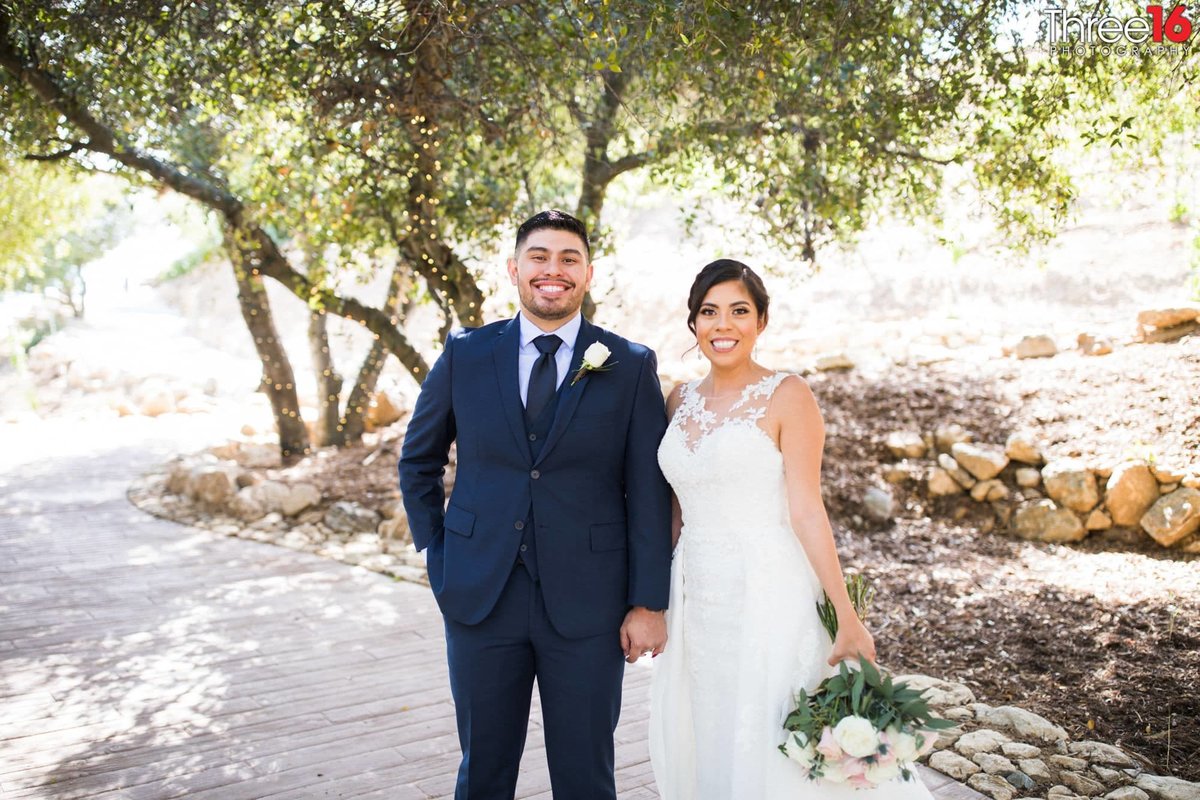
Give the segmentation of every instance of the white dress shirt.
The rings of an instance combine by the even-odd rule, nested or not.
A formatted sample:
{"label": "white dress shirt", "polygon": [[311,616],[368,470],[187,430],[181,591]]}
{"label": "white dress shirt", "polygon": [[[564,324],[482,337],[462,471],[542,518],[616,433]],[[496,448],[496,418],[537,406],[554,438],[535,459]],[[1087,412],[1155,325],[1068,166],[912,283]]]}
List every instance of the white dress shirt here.
{"label": "white dress shirt", "polygon": [[[534,364],[541,354],[533,342],[535,338],[547,334],[522,314],[518,314],[520,329],[520,342],[518,354],[519,391],[523,406],[527,401],[527,395],[531,372]],[[581,328],[582,316],[578,312],[570,321],[552,333],[560,338],[562,342],[555,354],[558,382],[559,387],[570,369],[576,339]]]}

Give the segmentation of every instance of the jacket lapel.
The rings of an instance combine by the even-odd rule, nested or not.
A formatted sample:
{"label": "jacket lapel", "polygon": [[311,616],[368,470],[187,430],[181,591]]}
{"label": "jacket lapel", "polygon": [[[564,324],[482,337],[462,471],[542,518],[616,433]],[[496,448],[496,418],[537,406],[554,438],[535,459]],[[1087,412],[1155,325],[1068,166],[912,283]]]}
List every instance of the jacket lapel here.
{"label": "jacket lapel", "polygon": [[518,448],[528,462],[531,457],[526,435],[523,410],[520,394],[518,371],[518,357],[520,341],[520,322],[515,318],[502,328],[493,348],[493,356],[503,412]]}
{"label": "jacket lapel", "polygon": [[572,386],[572,379],[581,367],[584,353],[590,345],[599,339],[599,329],[583,318],[572,355],[571,366],[561,385],[557,411],[550,431],[538,457],[534,462],[535,466],[542,461],[553,448],[573,417],[590,377],[590,373],[586,373]]}

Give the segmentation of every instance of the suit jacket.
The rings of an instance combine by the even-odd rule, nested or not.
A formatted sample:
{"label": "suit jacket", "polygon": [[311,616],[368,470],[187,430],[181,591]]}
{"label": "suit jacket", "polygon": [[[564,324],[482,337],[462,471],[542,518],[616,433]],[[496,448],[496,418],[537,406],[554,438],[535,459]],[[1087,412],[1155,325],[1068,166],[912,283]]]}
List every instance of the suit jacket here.
{"label": "suit jacket", "polygon": [[[657,449],[667,423],[654,352],[583,320],[574,349],[571,370],[562,382],[555,420],[536,460],[531,454],[518,385],[519,321],[515,319],[453,332],[423,384],[403,445],[398,474],[403,501],[417,550],[426,549],[430,583],[444,615],[464,624],[478,624],[492,610],[513,568],[525,525],[532,519],[542,591],[550,621],[561,635],[576,638],[617,630],[631,605],[663,610],[668,603],[670,564],[670,492],[657,464]],[[571,385],[587,348],[598,340],[611,350],[607,371],[589,373]],[[447,506],[443,480],[451,442],[457,441],[457,474]]]}

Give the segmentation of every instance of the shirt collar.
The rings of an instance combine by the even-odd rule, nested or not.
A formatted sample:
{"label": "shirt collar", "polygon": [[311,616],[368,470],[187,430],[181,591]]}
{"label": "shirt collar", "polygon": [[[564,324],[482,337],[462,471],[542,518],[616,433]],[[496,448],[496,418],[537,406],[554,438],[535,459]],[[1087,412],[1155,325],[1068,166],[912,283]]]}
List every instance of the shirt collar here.
{"label": "shirt collar", "polygon": [[[572,351],[583,321],[581,312],[577,312],[572,319],[552,333],[560,338],[566,348]],[[520,328],[520,345],[523,349],[529,347],[534,339],[546,333],[525,317],[524,313],[518,313]]]}

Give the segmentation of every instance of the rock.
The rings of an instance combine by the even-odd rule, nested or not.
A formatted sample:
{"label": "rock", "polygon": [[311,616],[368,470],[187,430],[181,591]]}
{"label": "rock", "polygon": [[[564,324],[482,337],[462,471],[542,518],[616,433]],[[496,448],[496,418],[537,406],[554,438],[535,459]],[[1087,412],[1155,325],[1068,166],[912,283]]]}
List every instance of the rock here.
{"label": "rock", "polygon": [[971,758],[980,753],[988,753],[997,751],[1003,743],[1012,740],[1007,736],[994,730],[984,728],[961,735],[955,744],[955,748],[963,757]]}
{"label": "rock", "polygon": [[1026,488],[1033,488],[1038,486],[1041,482],[1041,475],[1040,470],[1032,467],[1025,467],[1016,469],[1016,479],[1019,486]]}
{"label": "rock", "polygon": [[1119,785],[1123,783],[1124,775],[1121,771],[1091,763],[1090,767],[1093,773],[1106,785]]}
{"label": "rock", "polygon": [[1004,776],[1005,780],[1017,789],[1028,791],[1033,790],[1036,785],[1035,781],[1029,776],[1019,770],[1015,770]]}
{"label": "rock", "polygon": [[1080,350],[1084,355],[1095,356],[1110,354],[1114,348],[1113,342],[1110,338],[1102,336],[1096,336],[1086,333],[1081,333],[1077,338],[1077,344]]}
{"label": "rock", "polygon": [[1049,762],[1060,769],[1069,770],[1085,770],[1088,765],[1086,760],[1059,754],[1057,755],[1051,755],[1048,759]]}
{"label": "rock", "polygon": [[1149,795],[1144,791],[1134,786],[1124,786],[1110,792],[1104,796],[1105,800],[1149,800]]}
{"label": "rock", "polygon": [[253,488],[252,492],[257,501],[269,512],[281,512],[291,493],[291,489],[287,484],[277,481],[265,481]]}
{"label": "rock", "polygon": [[1100,498],[1094,474],[1079,459],[1056,459],[1042,468],[1042,477],[1046,492],[1056,503],[1080,513],[1086,513],[1096,506]]}
{"label": "rock", "polygon": [[975,485],[976,479],[959,465],[952,456],[946,453],[940,453],[937,459],[939,466],[947,472],[959,485],[965,489],[970,489]]}
{"label": "rock", "polygon": [[1067,509],[1058,507],[1051,499],[1043,500],[1024,504],[1018,508],[1014,516],[1013,525],[1018,536],[1026,539],[1047,542],[1070,542],[1079,541],[1086,537],[1087,532],[1083,524],[1075,514]]}
{"label": "rock", "polygon": [[1002,755],[991,753],[978,753],[971,759],[977,764],[988,774],[996,774],[1013,772],[1018,768],[1007,758]]}
{"label": "rock", "polygon": [[193,468],[188,480],[187,494],[199,501],[215,507],[224,505],[229,502],[237,491],[237,465],[228,463],[210,464],[206,463]]}
{"label": "rock", "polygon": [[931,496],[947,496],[962,493],[964,489],[951,476],[947,471],[939,467],[934,467],[927,482],[928,490]]}
{"label": "rock", "polygon": [[1169,342],[1191,334],[1200,330],[1200,323],[1194,320],[1170,327],[1152,328],[1138,326],[1138,337],[1140,341],[1147,344]]}
{"label": "rock", "polygon": [[1106,788],[1101,782],[1092,777],[1077,772],[1065,771],[1059,774],[1060,782],[1078,794],[1089,797],[1104,792]]}
{"label": "rock", "polygon": [[919,468],[907,461],[903,461],[898,463],[885,465],[882,469],[882,476],[885,481],[890,484],[898,484],[915,479],[919,476]]}
{"label": "rock", "polygon": [[959,442],[952,445],[951,452],[955,461],[979,480],[990,480],[1000,473],[1009,462],[1009,458],[1002,449],[994,446],[974,444],[967,442]]}
{"label": "rock", "polygon": [[245,443],[240,445],[238,460],[245,466],[249,468],[262,469],[277,467],[281,465],[281,453],[278,446],[258,443]]}
{"label": "rock", "polygon": [[948,750],[933,752],[928,761],[930,767],[956,780],[962,781],[982,770],[978,765],[964,757]]}
{"label": "rock", "polygon": [[371,431],[391,425],[402,418],[403,412],[386,391],[379,391],[372,395],[364,420],[366,430]]}
{"label": "rock", "polygon": [[1145,774],[1141,774],[1134,782],[1137,787],[1147,793],[1154,800],[1200,800],[1200,784],[1176,778]]}
{"label": "rock", "polygon": [[240,432],[243,436],[250,437],[257,435],[257,429],[252,425],[247,423],[242,425]]}
{"label": "rock", "polygon": [[186,495],[191,472],[194,465],[186,460],[178,460],[172,462],[168,469],[165,488],[168,493],[178,495]]}
{"label": "rock", "polygon": [[1015,347],[1014,352],[1018,359],[1023,359],[1054,356],[1058,351],[1053,338],[1047,335],[1024,336]]}
{"label": "rock", "polygon": [[1186,474],[1181,482],[1181,486],[1189,488],[1200,489],[1200,473],[1193,473],[1195,472]]}
{"label": "rock", "polygon": [[968,442],[973,439],[973,435],[957,423],[951,423],[938,426],[934,433],[934,440],[936,449],[941,452],[949,452],[955,443]]}
{"label": "rock", "polygon": [[1071,742],[1068,746],[1068,753],[1085,759],[1094,764],[1101,764],[1122,767],[1133,767],[1137,764],[1132,758],[1119,748],[1105,743],[1092,741]]}
{"label": "rock", "polygon": [[[953,706],[946,708],[942,708],[940,713],[943,718],[956,722],[963,722],[969,720],[973,720],[974,714],[970,709],[960,706]],[[962,687],[969,693],[969,689]],[[929,696],[926,696],[927,701]]]}
{"label": "rock", "polygon": [[134,399],[139,412],[146,416],[156,417],[163,414],[176,412],[176,399],[174,390],[164,381],[160,379],[150,379],[141,385],[135,395]]}
{"label": "rock", "polygon": [[979,502],[991,502],[1006,499],[1009,495],[1009,490],[999,479],[989,479],[978,482],[971,490],[971,497]]}
{"label": "rock", "polygon": [[323,520],[325,525],[335,532],[344,535],[352,535],[363,532],[375,532],[381,518],[376,512],[349,501],[341,501],[332,505],[326,513]]}
{"label": "rock", "polygon": [[1176,483],[1182,481],[1188,474],[1186,471],[1168,466],[1157,465],[1150,467],[1153,476],[1159,483]]}
{"label": "rock", "polygon": [[407,517],[401,513],[382,521],[378,528],[378,533],[382,542],[381,548],[384,553],[397,549],[402,549],[411,539]]}
{"label": "rock", "polygon": [[895,431],[887,435],[886,445],[895,458],[901,459],[910,458],[920,458],[925,455],[927,448],[924,440],[920,433],[913,431]]}
{"label": "rock", "polygon": [[291,486],[287,497],[281,502],[279,511],[288,516],[293,516],[319,503],[322,498],[320,490],[314,485],[306,483],[299,483]]}
{"label": "rock", "polygon": [[1119,465],[1110,476],[1106,485],[1105,505],[1116,525],[1128,527],[1137,525],[1142,517],[1160,496],[1157,482],[1148,466],[1140,462],[1127,462]]}
{"label": "rock", "polygon": [[1140,520],[1141,527],[1163,547],[1170,547],[1200,529],[1200,490],[1188,488],[1181,488],[1159,498]]}
{"label": "rock", "polygon": [[1027,758],[1018,760],[1018,766],[1020,770],[1039,782],[1048,782],[1052,780],[1053,776],[1045,762],[1036,758]]}
{"label": "rock", "polygon": [[1171,483],[1167,484],[1160,484],[1159,490],[1161,494],[1168,494],[1174,491],[1179,487],[1179,483]]}
{"label": "rock", "polygon": [[854,369],[855,364],[846,353],[838,352],[823,354],[817,357],[814,363],[814,368],[819,371],[833,371]]}
{"label": "rock", "polygon": [[1039,747],[1033,745],[1019,742],[1009,742],[1001,745],[1001,751],[1006,757],[1023,759],[1032,758],[1038,758],[1041,752]]}
{"label": "rock", "polygon": [[255,487],[241,488],[230,501],[228,507],[231,512],[241,520],[249,522],[260,519],[266,515],[267,510],[255,494]]}
{"label": "rock", "polygon": [[1043,458],[1040,450],[1030,434],[1023,432],[1014,432],[1007,438],[1005,446],[1005,453],[1011,460],[1035,465],[1042,464]]}
{"label": "rock", "polygon": [[1137,320],[1139,327],[1170,328],[1190,322],[1200,317],[1200,309],[1191,307],[1144,310],[1138,313]]}
{"label": "rock", "polygon": [[863,500],[863,505],[866,513],[869,517],[881,521],[890,521],[895,513],[895,499],[889,487],[871,486],[866,490]]}
{"label": "rock", "polygon": [[1093,531],[1106,530],[1112,527],[1113,521],[1105,512],[1098,508],[1090,513],[1085,522],[1085,528],[1089,531]]}
{"label": "rock", "polygon": [[1019,740],[1026,741],[1033,740],[1050,743],[1069,738],[1066,731],[1043,717],[1032,712],[1013,706],[999,706],[979,716],[979,721],[985,725],[1001,728],[1015,732]]}
{"label": "rock", "polygon": [[[1051,787],[1047,792],[1047,799],[1056,798],[1059,800],[1081,800],[1072,790],[1065,786],[1060,784]],[[1086,798],[1081,799],[1086,800]]]}
{"label": "rock", "polygon": [[1015,794],[1014,787],[998,776],[980,773],[968,777],[967,785],[996,800],[1012,800]]}
{"label": "rock", "polygon": [[905,683],[911,688],[921,692],[926,701],[933,707],[962,706],[975,702],[975,697],[972,691],[965,685],[943,680],[930,676],[918,674],[908,674],[894,677],[894,683]]}

